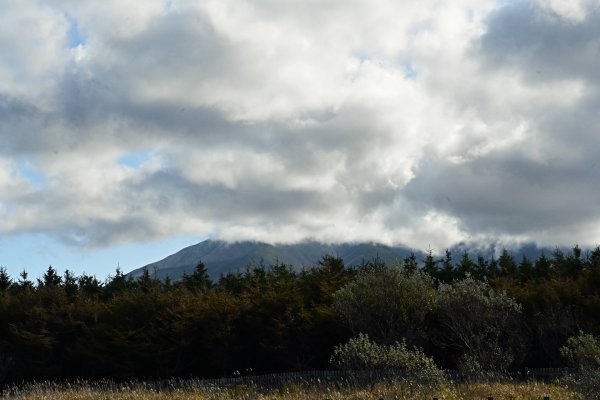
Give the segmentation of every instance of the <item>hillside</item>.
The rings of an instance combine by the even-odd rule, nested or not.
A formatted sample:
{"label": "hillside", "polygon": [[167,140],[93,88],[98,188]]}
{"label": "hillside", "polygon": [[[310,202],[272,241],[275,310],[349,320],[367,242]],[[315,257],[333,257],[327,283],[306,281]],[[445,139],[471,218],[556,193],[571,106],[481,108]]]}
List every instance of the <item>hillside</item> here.
{"label": "hillside", "polygon": [[386,262],[391,262],[408,256],[412,250],[404,247],[393,247],[371,243],[362,243],[326,244],[315,242],[305,242],[288,245],[273,245],[265,243],[248,241],[229,243],[223,241],[207,240],[185,248],[161,260],[131,271],[128,275],[135,277],[140,276],[146,267],[152,275],[162,279],[168,276],[172,279],[179,279],[185,272],[190,273],[200,260],[205,264],[211,278],[218,279],[221,275],[230,272],[243,271],[247,265],[263,262],[267,265],[279,262],[293,266],[297,270],[313,266],[325,255],[334,255],[342,258],[347,266],[359,265],[361,262],[378,257]]}

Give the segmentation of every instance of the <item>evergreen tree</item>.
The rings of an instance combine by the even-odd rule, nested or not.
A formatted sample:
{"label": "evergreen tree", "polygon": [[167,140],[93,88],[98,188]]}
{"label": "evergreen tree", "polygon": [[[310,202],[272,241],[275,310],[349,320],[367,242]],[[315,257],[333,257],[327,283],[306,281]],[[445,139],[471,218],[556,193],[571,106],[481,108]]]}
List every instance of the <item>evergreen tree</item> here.
{"label": "evergreen tree", "polygon": [[473,276],[475,269],[475,265],[472,260],[471,260],[467,251],[464,251],[461,259],[456,267],[456,276],[458,279],[462,279],[468,276]]}
{"label": "evergreen tree", "polygon": [[521,261],[519,265],[519,276],[521,281],[524,282],[528,281],[533,278],[534,274],[534,267],[532,263],[526,255],[523,255]]}
{"label": "evergreen tree", "polygon": [[196,266],[192,275],[184,275],[182,279],[183,285],[189,290],[195,292],[199,292],[208,290],[214,285],[208,273],[208,271],[204,263],[201,260]]}
{"label": "evergreen tree", "polygon": [[221,274],[217,286],[217,290],[222,290],[232,295],[239,295],[244,291],[246,287],[244,277],[242,273],[238,271],[234,272],[229,272],[226,274]]}
{"label": "evergreen tree", "polygon": [[545,279],[549,278],[551,274],[552,266],[551,260],[546,257],[544,251],[542,251],[541,254],[535,262],[534,267],[534,272],[533,274],[536,279]]}
{"label": "evergreen tree", "polygon": [[584,261],[581,256],[582,252],[581,248],[576,244],[572,249],[571,254],[566,258],[565,263],[565,268],[564,275],[571,277],[576,277],[580,275],[583,269]]}
{"label": "evergreen tree", "polygon": [[131,277],[128,278],[122,271],[120,267],[117,267],[115,271],[115,275],[112,277],[109,276],[106,283],[104,292],[107,297],[112,297],[118,294],[123,293],[137,285],[135,283]]}
{"label": "evergreen tree", "polygon": [[492,256],[488,263],[488,266],[486,275],[488,279],[492,279],[497,278],[500,274],[498,263],[498,262],[493,254]]}
{"label": "evergreen tree", "polygon": [[343,271],[345,267],[343,259],[339,257],[331,255],[325,255],[319,260],[318,265],[324,269],[332,271],[339,272]]}
{"label": "evergreen tree", "polygon": [[415,271],[418,269],[418,262],[415,253],[411,250],[410,254],[406,257],[404,259],[404,264],[405,268],[408,273]]}
{"label": "evergreen tree", "polygon": [[62,283],[62,279],[55,269],[50,265],[43,275],[41,280],[38,279],[38,286],[43,287],[58,287]]}
{"label": "evergreen tree", "polygon": [[451,283],[454,279],[455,272],[454,267],[452,261],[452,255],[450,251],[446,248],[445,254],[445,258],[440,261],[441,265],[441,268],[438,275],[440,281],[446,283]]}
{"label": "evergreen tree", "polygon": [[600,246],[597,246],[587,255],[585,263],[587,269],[594,270],[600,269]]}
{"label": "evergreen tree", "polygon": [[78,279],[78,285],[81,292],[86,296],[91,297],[96,296],[100,294],[102,290],[102,283],[94,276],[83,274]]}
{"label": "evergreen tree", "polygon": [[[325,255],[319,261],[317,267],[313,269],[308,277],[309,283],[313,290],[312,292],[315,297],[309,300],[309,302],[330,303],[334,293],[350,280],[350,274],[345,267],[344,262],[342,258],[329,255]],[[373,261],[377,263],[381,261],[377,259]]]}
{"label": "evergreen tree", "polygon": [[31,290],[33,287],[33,283],[28,278],[28,273],[24,269],[19,275],[20,278],[17,283],[19,287],[20,288],[24,290]]}
{"label": "evergreen tree", "polygon": [[138,278],[136,282],[138,287],[143,293],[147,293],[148,292],[159,285],[159,282],[155,279],[151,277],[149,272],[147,268],[143,268],[142,275]]}
{"label": "evergreen tree", "polygon": [[0,292],[5,292],[9,290],[12,285],[12,280],[7,272],[5,267],[0,267]]}
{"label": "evergreen tree", "polygon": [[485,280],[483,279],[487,277],[487,275],[489,268],[489,263],[485,258],[484,256],[480,254],[477,258],[477,261],[474,267],[473,277],[478,280]]}
{"label": "evergreen tree", "polygon": [[438,277],[439,270],[437,265],[439,261],[434,258],[433,253],[431,247],[424,259],[423,264],[423,271],[429,275],[430,276],[437,279]]}
{"label": "evergreen tree", "polygon": [[498,260],[498,264],[500,276],[501,276],[513,279],[517,278],[517,265],[512,255],[507,249],[503,248],[502,252]]}
{"label": "evergreen tree", "polygon": [[561,276],[567,276],[566,271],[567,271],[566,262],[566,258],[563,251],[557,247],[552,254],[551,262],[553,271],[556,275]]}
{"label": "evergreen tree", "polygon": [[77,279],[73,272],[67,269],[64,274],[63,279],[63,286],[67,295],[69,299],[73,299],[77,293],[78,288]]}

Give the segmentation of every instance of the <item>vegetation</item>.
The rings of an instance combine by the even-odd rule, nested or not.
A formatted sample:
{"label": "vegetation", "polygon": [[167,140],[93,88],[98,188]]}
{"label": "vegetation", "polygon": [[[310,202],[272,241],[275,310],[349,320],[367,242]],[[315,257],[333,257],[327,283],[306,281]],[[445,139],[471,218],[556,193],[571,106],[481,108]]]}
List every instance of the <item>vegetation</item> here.
{"label": "vegetation", "polygon": [[432,389],[438,387],[444,380],[444,373],[436,365],[432,358],[425,355],[420,348],[408,348],[405,341],[397,342],[392,345],[380,345],[370,340],[367,334],[359,334],[359,336],[351,339],[346,343],[335,347],[331,360],[332,365],[342,370],[361,371],[364,378],[372,385],[378,380],[377,375],[383,372],[391,379],[400,378],[409,378],[413,383],[431,385]]}
{"label": "vegetation", "polygon": [[460,355],[457,361],[459,369],[471,376],[507,371],[511,364],[515,361],[517,354],[523,351],[522,335],[520,323],[522,322],[521,306],[504,292],[496,292],[486,281],[478,281],[468,276],[463,279],[455,281],[451,284],[441,284],[438,289],[438,305],[435,315],[435,321],[440,327],[440,334],[435,339],[442,347],[456,350]]}
{"label": "vegetation", "polygon": [[569,338],[566,345],[561,350],[562,354],[574,368],[574,372],[563,379],[563,383],[575,388],[581,393],[587,396],[598,396],[600,393],[600,339],[588,334],[580,333],[576,336]]}
{"label": "vegetation", "polygon": [[[46,380],[105,379],[117,380],[231,376],[239,371],[245,374],[332,368],[329,358],[342,367],[341,355],[355,339],[384,354],[381,366],[396,357],[409,365],[410,357],[427,361],[434,368],[459,368],[471,377],[482,371],[518,371],[525,367],[572,366],[596,381],[597,365],[590,367],[589,349],[595,348],[600,330],[600,247],[584,254],[576,245],[569,254],[559,250],[534,260],[515,260],[508,251],[491,260],[465,253],[455,257],[449,252],[439,259],[430,254],[420,261],[413,256],[390,266],[373,259],[356,268],[345,268],[341,259],[327,255],[313,268],[298,272],[283,264],[247,266],[243,272],[229,274],[212,283],[202,264],[178,282],[155,279],[151,270],[134,280],[118,271],[103,282],[90,275],[76,276],[68,271],[61,275],[51,266],[34,282],[25,271],[13,279],[0,267],[0,385]],[[585,382],[576,387],[583,393]]]}
{"label": "vegetation", "polygon": [[403,263],[392,265],[387,265],[376,262],[368,265],[360,270],[354,279],[334,293],[332,307],[353,334],[367,333],[379,343],[391,344],[402,338],[406,338],[412,343],[420,343],[424,341],[425,323],[427,318],[435,308],[437,298],[433,279],[426,274],[416,269],[407,268]]}
{"label": "vegetation", "polygon": [[407,381],[400,381],[392,383],[379,383],[371,388],[364,388],[334,385],[290,385],[272,389],[261,389],[251,385],[228,388],[208,387],[187,387],[175,388],[170,391],[157,391],[146,388],[126,388],[116,391],[101,384],[90,385],[81,383],[68,387],[47,383],[32,385],[7,397],[12,399],[27,400],[45,400],[50,398],[54,400],[104,400],[108,399],[121,400],[245,400],[257,399],[266,400],[344,400],[348,399],[359,400],[387,399],[408,400],[430,400],[434,397],[445,400],[485,399],[493,395],[495,399],[540,400],[547,396],[553,400],[583,400],[582,396],[575,391],[555,384],[536,383],[498,383],[444,384],[434,389]]}

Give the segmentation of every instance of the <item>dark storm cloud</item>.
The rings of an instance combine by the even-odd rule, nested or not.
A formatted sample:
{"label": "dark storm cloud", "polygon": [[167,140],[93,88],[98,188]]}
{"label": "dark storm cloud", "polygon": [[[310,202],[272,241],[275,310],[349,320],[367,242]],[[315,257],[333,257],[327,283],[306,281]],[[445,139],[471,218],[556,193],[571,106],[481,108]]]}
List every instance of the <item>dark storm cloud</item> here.
{"label": "dark storm cloud", "polygon": [[561,165],[557,162],[546,162],[542,164],[508,154],[455,164],[439,160],[432,160],[424,164],[414,180],[405,187],[404,192],[407,197],[416,204],[437,209],[457,217],[467,231],[491,234],[521,234],[525,232],[558,231],[586,223],[589,219],[597,217],[597,205],[600,200],[600,169],[587,165]]}
{"label": "dark storm cloud", "polygon": [[600,54],[600,8],[594,7],[581,22],[562,19],[558,16],[548,14],[532,3],[518,1],[504,7],[490,17],[486,33],[481,39],[481,53],[491,69],[503,68],[512,69],[523,75],[525,80],[541,84],[547,80],[582,79],[587,84],[597,85],[600,81],[597,65]]}

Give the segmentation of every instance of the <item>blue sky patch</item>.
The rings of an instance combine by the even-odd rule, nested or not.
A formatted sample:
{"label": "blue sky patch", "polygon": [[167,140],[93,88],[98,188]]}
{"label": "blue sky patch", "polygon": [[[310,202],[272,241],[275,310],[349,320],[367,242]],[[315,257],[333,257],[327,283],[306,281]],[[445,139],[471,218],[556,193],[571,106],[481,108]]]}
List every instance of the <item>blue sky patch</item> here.
{"label": "blue sky patch", "polygon": [[35,188],[40,189],[46,188],[49,184],[48,180],[45,174],[37,169],[35,167],[32,163],[24,160],[18,160],[15,165],[12,172],[13,177],[23,178],[29,181]]}
{"label": "blue sky patch", "polygon": [[69,29],[67,33],[68,40],[68,44],[69,48],[75,48],[81,45],[85,45],[86,41],[86,37],[81,33],[79,25],[77,20],[66,13],[66,17],[69,23]]}
{"label": "blue sky patch", "polygon": [[418,75],[418,71],[414,68],[410,60],[406,60],[403,64],[403,68],[405,76],[405,78],[412,80],[416,79]]}
{"label": "blue sky patch", "polygon": [[143,163],[149,159],[151,155],[150,151],[145,150],[143,151],[131,152],[126,154],[120,158],[119,157],[118,163],[123,166],[126,166],[132,168],[139,168]]}
{"label": "blue sky patch", "polygon": [[125,273],[161,259],[186,247],[197,243],[207,238],[193,235],[184,235],[153,241],[117,245],[107,249],[88,250],[66,245],[57,240],[43,234],[26,234],[10,236],[4,236],[0,238],[0,252],[3,256],[1,265],[6,267],[13,279],[18,278],[18,274],[25,268],[29,274],[29,278],[34,281],[42,275],[49,265],[55,267],[61,275],[65,269],[69,269],[80,275],[85,272],[95,275],[102,281],[109,275],[113,275],[118,265]]}

